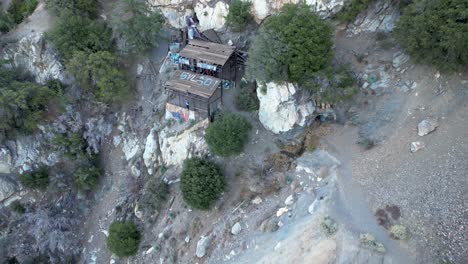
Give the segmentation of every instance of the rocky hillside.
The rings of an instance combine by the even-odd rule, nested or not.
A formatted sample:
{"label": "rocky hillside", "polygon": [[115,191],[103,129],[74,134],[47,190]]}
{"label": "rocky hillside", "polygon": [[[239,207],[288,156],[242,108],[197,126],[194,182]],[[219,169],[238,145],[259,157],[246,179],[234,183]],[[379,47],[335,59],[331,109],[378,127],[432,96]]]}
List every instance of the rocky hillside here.
{"label": "rocky hillside", "polygon": [[[185,0],[109,1],[75,0],[52,5],[58,1],[38,1],[32,11],[2,34],[1,56],[4,60],[0,74],[0,114],[5,121],[0,128],[0,262],[5,263],[450,263],[468,263],[466,200],[468,184],[466,178],[468,154],[468,75],[466,64],[448,70],[419,59],[409,45],[401,42],[401,28],[414,1],[311,0],[305,2],[260,0],[248,1],[189,1]],[[308,70],[319,68],[311,63],[322,59],[304,54],[273,69],[288,68],[285,81],[249,77],[252,60],[239,67],[237,86],[223,89],[223,112],[233,113],[237,122],[214,128],[223,117],[218,115],[212,124],[208,119],[179,122],[166,113],[166,103],[172,96],[163,86],[175,67],[159,70],[165,60],[168,40],[186,26],[187,17],[194,17],[198,31],[214,30],[223,44],[232,45],[254,57],[254,46],[270,24],[269,19],[306,3],[307,26],[317,19],[329,33],[329,49],[330,59],[311,79]],[[228,16],[232,6],[248,8],[249,18],[241,31],[234,30]],[[278,29],[270,40],[271,54],[275,54],[278,39],[301,39],[290,34],[304,31]],[[148,23],[162,28],[154,31],[143,29],[159,43],[129,33]],[[306,61],[306,70],[295,79],[291,77],[297,61]],[[188,168],[187,161],[201,156],[205,167]],[[2,1],[4,12],[1,23],[13,14],[9,1]],[[308,36],[298,49],[313,47],[318,36]],[[207,208],[198,209],[190,199],[210,199]],[[215,146],[217,129],[221,130],[221,146]],[[203,192],[222,183],[216,194]],[[66,31],[72,31],[73,45],[66,41]],[[189,196],[186,190],[194,186],[196,195]],[[288,45],[280,54],[295,50]],[[76,7],[88,1],[87,10]],[[35,98],[39,89],[45,96]],[[303,23],[291,18],[290,23]],[[188,176],[193,178],[187,188]],[[213,182],[217,175],[223,180]]]}

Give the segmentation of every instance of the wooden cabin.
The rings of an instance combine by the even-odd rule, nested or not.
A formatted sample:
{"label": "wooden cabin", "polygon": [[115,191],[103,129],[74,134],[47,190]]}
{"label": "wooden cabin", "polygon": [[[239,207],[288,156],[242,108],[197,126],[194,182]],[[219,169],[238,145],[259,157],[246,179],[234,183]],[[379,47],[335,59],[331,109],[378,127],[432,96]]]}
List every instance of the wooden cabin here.
{"label": "wooden cabin", "polygon": [[176,70],[172,78],[165,83],[165,89],[171,90],[171,98],[166,106],[166,118],[171,118],[186,121],[190,119],[194,119],[197,116],[204,118],[208,117],[212,119],[217,110],[221,107],[223,90],[221,87],[222,80],[215,77],[200,74],[184,70]]}
{"label": "wooden cabin", "polygon": [[215,77],[224,80],[236,81],[236,65],[237,63],[235,53],[235,47],[216,43],[198,40],[189,40],[187,44],[179,53],[179,69],[186,70],[201,74]]}

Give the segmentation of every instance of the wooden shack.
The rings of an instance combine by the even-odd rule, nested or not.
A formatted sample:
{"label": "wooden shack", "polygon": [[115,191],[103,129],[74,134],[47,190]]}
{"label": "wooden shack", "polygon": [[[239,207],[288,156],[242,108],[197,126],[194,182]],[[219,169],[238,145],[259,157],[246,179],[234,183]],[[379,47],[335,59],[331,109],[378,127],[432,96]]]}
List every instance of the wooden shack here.
{"label": "wooden shack", "polygon": [[219,109],[222,103],[222,94],[221,84],[222,80],[214,77],[183,70],[176,70],[172,78],[165,83],[165,89],[171,90],[171,98],[168,103],[168,104],[173,106],[166,107],[166,113],[170,113],[175,119],[181,119],[185,121],[191,116],[197,115],[203,118],[207,117],[212,118],[217,110]]}
{"label": "wooden shack", "polygon": [[179,68],[183,70],[188,70],[193,72],[211,76],[224,80],[236,81],[236,64],[235,47],[216,43],[198,40],[189,40],[188,44],[179,52],[180,59],[179,60]]}

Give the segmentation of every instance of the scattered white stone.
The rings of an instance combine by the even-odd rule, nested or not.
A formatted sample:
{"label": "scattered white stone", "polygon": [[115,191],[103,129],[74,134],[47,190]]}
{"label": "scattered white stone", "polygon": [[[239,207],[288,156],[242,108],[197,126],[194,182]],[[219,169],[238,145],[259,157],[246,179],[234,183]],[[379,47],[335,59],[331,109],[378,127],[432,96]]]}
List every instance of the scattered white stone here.
{"label": "scattered white stone", "polygon": [[293,204],[294,202],[294,198],[293,194],[292,194],[288,196],[285,201],[285,205],[286,205],[288,206]]}
{"label": "scattered white stone", "polygon": [[252,203],[257,205],[263,202],[262,198],[259,196],[255,197],[252,201]]}
{"label": "scattered white stone", "polygon": [[241,232],[242,228],[239,222],[237,222],[232,226],[231,231],[231,232],[233,235],[237,235]]}
{"label": "scattered white stone", "polygon": [[418,141],[414,142],[412,142],[411,145],[410,149],[412,153],[414,153],[421,149],[425,147],[425,146],[424,142]]}
{"label": "scattered white stone", "polygon": [[141,75],[143,72],[144,68],[142,64],[138,64],[137,67],[137,75]]}
{"label": "scattered white stone", "polygon": [[109,235],[107,230],[101,230],[102,234],[103,233],[107,238],[108,236]]}
{"label": "scattered white stone", "polygon": [[424,136],[434,131],[438,126],[438,122],[437,118],[429,118],[422,121],[418,124],[418,135],[420,136]]}
{"label": "scattered white stone", "polygon": [[278,242],[274,248],[274,251],[277,251],[281,246],[281,242]]}
{"label": "scattered white stone", "polygon": [[164,235],[162,231],[161,233],[158,234],[158,238],[161,239],[163,236]]}
{"label": "scattered white stone", "polygon": [[203,235],[200,240],[197,243],[196,252],[196,256],[199,258],[203,258],[201,257],[205,256],[206,252],[207,249],[211,240],[210,236],[204,237]]}
{"label": "scattered white stone", "polygon": [[288,212],[288,208],[284,207],[280,208],[276,213],[276,216],[279,217],[283,215],[284,213]]}
{"label": "scattered white stone", "polygon": [[149,254],[154,251],[154,246],[152,246],[152,247],[148,249],[145,253],[145,254]]}
{"label": "scattered white stone", "polygon": [[190,237],[188,236],[186,236],[184,241],[187,243],[191,242],[190,241]]}
{"label": "scattered white stone", "polygon": [[308,208],[308,212],[311,214],[313,214],[316,210],[318,206],[318,200],[316,199]]}

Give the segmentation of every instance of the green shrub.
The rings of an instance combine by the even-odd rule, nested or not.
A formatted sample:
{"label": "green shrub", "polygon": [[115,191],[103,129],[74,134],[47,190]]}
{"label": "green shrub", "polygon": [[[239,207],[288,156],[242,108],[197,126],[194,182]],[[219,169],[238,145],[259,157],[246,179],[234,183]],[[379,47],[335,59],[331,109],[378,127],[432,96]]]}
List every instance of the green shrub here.
{"label": "green shrub", "polygon": [[406,240],[409,238],[409,234],[407,229],[405,226],[401,225],[393,225],[392,227],[391,225],[390,232],[392,237],[398,240]]}
{"label": "green shrub", "polygon": [[225,157],[235,155],[241,153],[248,140],[248,136],[251,126],[247,119],[240,115],[231,113],[224,113],[217,118],[206,130],[205,139],[211,151],[217,155]]}
{"label": "green shrub", "polygon": [[450,71],[457,70],[468,64],[468,53],[466,49],[466,43],[468,43],[468,26],[467,22],[468,18],[468,2],[465,0],[452,0],[448,1],[430,0],[418,0],[406,7],[395,27],[394,32],[395,37],[400,43],[405,52],[410,55],[413,60],[418,63],[429,64],[433,65],[442,70]]}
{"label": "green shrub", "polygon": [[308,86],[308,83],[315,78],[317,73],[329,68],[331,59],[333,55],[332,50],[332,30],[330,26],[316,15],[306,4],[285,4],[281,9],[279,13],[273,15],[265,19],[256,36],[249,50],[249,57],[246,64],[246,74],[249,79],[265,82],[275,81],[280,83],[286,81],[296,83],[304,87],[313,88]]}
{"label": "green shrub", "polygon": [[213,202],[218,199],[220,195],[224,190],[224,178],[219,167],[215,164],[205,159],[196,157],[185,160],[181,177],[180,187],[182,192],[183,197],[186,203],[195,208],[202,209],[208,209]]}
{"label": "green shrub", "polygon": [[37,0],[12,0],[8,9],[8,13],[12,16],[13,21],[17,24],[21,23],[25,17],[26,17],[33,13],[38,3]]}
{"label": "green shrub", "polygon": [[385,253],[385,248],[383,244],[377,242],[374,236],[368,233],[364,234],[361,234],[360,237],[360,244],[364,247],[374,250],[380,253]]}
{"label": "green shrub", "polygon": [[120,23],[117,27],[117,32],[120,33],[125,40],[126,47],[126,51],[134,53],[141,53],[147,50],[158,46],[158,43],[162,37],[162,31],[165,20],[163,15],[158,11],[152,11],[146,3],[135,0],[126,0],[124,9],[125,13],[120,15],[120,17],[129,17],[126,19],[120,19]]}
{"label": "green shrub", "polygon": [[37,128],[37,124],[44,119],[43,115],[47,110],[48,103],[54,98],[56,98],[56,93],[48,87],[24,80],[20,74],[14,70],[7,69],[0,64],[0,117],[2,121],[0,124],[0,132],[5,135],[14,135],[18,132],[30,133]]}
{"label": "green shrub", "polygon": [[160,209],[162,205],[167,199],[169,192],[169,186],[163,181],[159,179],[152,178],[148,182],[145,188],[144,194],[142,200],[142,205],[149,210],[156,211]]}
{"label": "green shrub", "polygon": [[138,251],[139,244],[141,239],[141,235],[136,225],[132,221],[118,222],[114,221],[109,228],[109,235],[107,239],[107,245],[110,251],[116,255],[120,257],[125,257],[135,255]]}
{"label": "green shrub", "polygon": [[237,108],[238,109],[244,111],[252,112],[258,110],[259,108],[259,101],[256,93],[256,89],[251,89],[256,87],[250,87],[250,86],[246,84],[247,85],[241,85],[241,86],[240,90],[235,99],[235,104]]}
{"label": "green shrub", "polygon": [[235,31],[239,32],[244,30],[247,26],[247,25],[253,21],[253,17],[250,11],[252,4],[251,2],[246,2],[239,0],[234,0],[230,2],[228,15],[226,17],[226,25],[231,28]]}
{"label": "green shrub", "polygon": [[49,183],[49,175],[47,169],[48,168],[42,167],[38,169],[37,170],[19,175],[19,180],[23,186],[28,187],[26,188],[34,189],[45,190],[47,187]]}
{"label": "green shrub", "polygon": [[119,102],[127,98],[129,90],[128,89],[129,83],[125,71],[120,68],[122,68],[119,62],[119,58],[115,55],[107,51],[99,51],[99,52],[88,54],[84,52],[76,52],[73,57],[66,66],[69,72],[74,75],[81,87],[92,91],[95,96],[99,101],[110,104],[115,102]]}
{"label": "green shrub", "polygon": [[83,158],[86,154],[85,150],[86,146],[86,142],[80,133],[73,133],[69,135],[65,134],[57,134],[52,140],[52,144],[55,148],[60,149],[64,149],[66,157],[75,158]]}
{"label": "green shrub", "polygon": [[112,49],[111,30],[102,22],[92,20],[86,17],[69,14],[60,17],[49,34],[49,36],[55,47],[60,57],[67,63],[77,51],[82,51],[88,53],[100,51],[107,51]]}
{"label": "green shrub", "polygon": [[53,11],[59,15],[70,13],[72,13],[76,15],[87,16],[91,18],[97,18],[98,12],[99,4],[97,0],[65,0],[67,1],[61,0],[45,0],[47,8]]}
{"label": "green shrub", "polygon": [[337,13],[336,17],[338,20],[350,22],[354,20],[357,16],[358,14],[367,9],[369,5],[376,1],[374,0],[350,0],[352,1],[348,1],[340,12]]}
{"label": "green shrub", "polygon": [[23,204],[19,201],[15,201],[11,203],[10,207],[11,211],[12,211],[19,214],[24,214],[26,211],[26,209]]}
{"label": "green shrub", "polygon": [[97,186],[100,175],[101,176],[102,172],[99,168],[92,166],[91,167],[87,167],[79,168],[75,173],[75,185],[79,191],[91,191]]}
{"label": "green shrub", "polygon": [[12,17],[9,13],[0,11],[0,32],[5,33],[9,31],[10,29],[14,27],[15,23]]}
{"label": "green shrub", "polygon": [[330,236],[336,233],[338,229],[338,227],[335,221],[331,218],[327,216],[328,217],[325,217],[321,223],[321,227],[323,232],[328,236]]}

